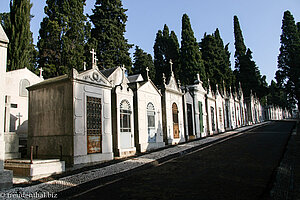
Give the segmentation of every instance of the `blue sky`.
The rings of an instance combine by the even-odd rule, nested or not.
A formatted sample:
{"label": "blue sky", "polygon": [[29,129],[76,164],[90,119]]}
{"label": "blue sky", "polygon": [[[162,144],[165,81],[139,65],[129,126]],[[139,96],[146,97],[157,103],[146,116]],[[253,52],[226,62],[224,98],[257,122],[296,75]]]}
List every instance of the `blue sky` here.
{"label": "blue sky", "polygon": [[[297,22],[300,21],[300,0],[259,0],[245,1],[237,0],[215,0],[213,1],[201,0],[128,0],[123,2],[124,8],[128,9],[127,13],[128,19],[125,36],[131,44],[138,45],[147,52],[153,54],[153,47],[156,34],[158,30],[163,28],[164,24],[168,25],[170,30],[174,30],[177,35],[180,43],[181,39],[181,18],[185,12],[190,18],[193,30],[198,41],[200,41],[206,31],[209,34],[213,33],[216,28],[219,28],[224,43],[230,43],[232,67],[234,69],[234,46],[233,23],[233,16],[238,15],[246,46],[252,50],[254,60],[260,69],[261,73],[267,76],[268,83],[272,80],[277,69],[277,57],[279,53],[281,28],[283,14],[285,10],[290,10]],[[44,15],[43,9],[46,1],[36,0],[31,0],[33,6],[31,13],[35,16],[31,23],[31,30],[34,35],[34,41],[36,44],[40,23]],[[0,12],[9,12],[9,0],[1,0]],[[85,12],[90,14],[96,0],[87,0],[86,4]],[[134,48],[130,51],[133,53]]]}

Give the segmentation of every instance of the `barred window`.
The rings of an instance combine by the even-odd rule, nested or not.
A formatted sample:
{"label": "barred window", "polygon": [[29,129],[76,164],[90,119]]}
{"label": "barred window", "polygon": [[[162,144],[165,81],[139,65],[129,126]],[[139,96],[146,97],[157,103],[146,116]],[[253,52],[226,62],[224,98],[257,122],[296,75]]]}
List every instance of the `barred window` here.
{"label": "barred window", "polygon": [[86,103],[87,109],[87,139],[88,153],[100,153],[102,150],[101,146],[102,140],[102,111],[101,100],[100,98],[92,97],[87,96],[87,105]]}

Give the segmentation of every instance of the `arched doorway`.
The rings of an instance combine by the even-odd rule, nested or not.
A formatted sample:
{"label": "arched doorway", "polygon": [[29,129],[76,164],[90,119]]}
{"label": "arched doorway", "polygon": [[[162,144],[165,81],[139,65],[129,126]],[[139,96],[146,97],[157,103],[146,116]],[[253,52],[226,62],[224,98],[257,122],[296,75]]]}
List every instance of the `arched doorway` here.
{"label": "arched doorway", "polygon": [[178,108],[176,103],[173,103],[172,107],[173,123],[173,134],[174,138],[179,138],[179,130],[178,115]]}
{"label": "arched doorway", "polygon": [[131,148],[132,146],[132,138],[133,136],[131,132],[131,117],[132,113],[130,104],[127,100],[123,100],[120,105],[120,144],[121,148]]}

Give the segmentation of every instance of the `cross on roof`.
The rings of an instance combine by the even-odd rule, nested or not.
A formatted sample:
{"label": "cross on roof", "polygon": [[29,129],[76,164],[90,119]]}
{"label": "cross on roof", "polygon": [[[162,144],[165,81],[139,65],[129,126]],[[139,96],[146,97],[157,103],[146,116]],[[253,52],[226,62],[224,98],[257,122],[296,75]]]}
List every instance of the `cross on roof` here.
{"label": "cross on roof", "polygon": [[83,62],[84,67],[84,71],[86,71],[86,62]]}
{"label": "cross on roof", "polygon": [[148,67],[146,67],[146,78],[149,79],[149,71],[150,71]]}
{"label": "cross on roof", "polygon": [[96,53],[94,49],[91,49],[93,50],[89,52],[92,54],[92,67],[95,68],[93,67],[97,65],[97,60],[98,60],[96,56]]}
{"label": "cross on roof", "polygon": [[171,58],[169,62],[170,64],[171,72],[174,70],[172,69],[173,67],[173,63]]}
{"label": "cross on roof", "polygon": [[40,76],[39,74],[40,78],[43,78],[43,74],[42,76],[43,71],[44,71],[42,67],[38,70],[40,71]]}

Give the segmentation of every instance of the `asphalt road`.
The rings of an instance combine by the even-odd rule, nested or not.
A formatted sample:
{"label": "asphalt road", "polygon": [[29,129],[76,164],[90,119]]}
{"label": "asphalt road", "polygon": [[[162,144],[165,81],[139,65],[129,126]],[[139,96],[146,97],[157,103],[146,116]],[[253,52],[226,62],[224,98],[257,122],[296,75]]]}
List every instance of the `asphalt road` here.
{"label": "asphalt road", "polygon": [[244,200],[267,199],[269,195],[269,191],[272,186],[275,170],[279,163],[282,157],[294,123],[292,122],[274,122],[266,126],[249,131],[242,135],[205,149],[169,161],[161,165],[136,172],[128,177],[124,177],[111,183],[93,190],[89,186],[85,192],[80,194],[74,193],[72,199],[99,199],[103,200],[108,199],[169,199],[218,199],[225,200],[242,199]]}

